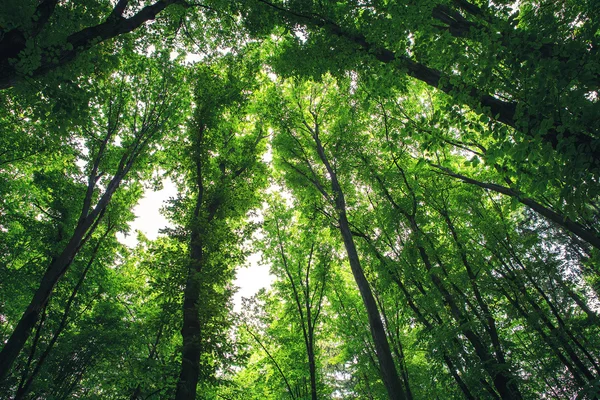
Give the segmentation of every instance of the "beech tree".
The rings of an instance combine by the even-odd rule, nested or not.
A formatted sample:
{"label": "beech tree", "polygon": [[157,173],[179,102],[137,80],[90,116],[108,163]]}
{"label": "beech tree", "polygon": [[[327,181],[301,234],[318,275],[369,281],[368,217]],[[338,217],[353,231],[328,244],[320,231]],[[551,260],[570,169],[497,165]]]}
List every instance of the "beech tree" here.
{"label": "beech tree", "polygon": [[[134,94],[129,91],[130,83],[136,84],[133,76],[122,75],[108,91],[108,99],[100,98],[98,118],[78,128],[83,135],[79,139],[85,145],[80,154],[85,164],[81,171],[76,167],[72,173],[85,176],[86,185],[71,183],[71,200],[80,204],[80,212],[75,212],[72,205],[58,204],[61,208],[48,212],[40,208],[46,215],[53,217],[52,213],[56,213],[57,231],[54,236],[58,245],[49,251],[48,264],[33,297],[22,316],[16,324],[1,353],[0,374],[2,378],[6,376],[41,315],[57,283],[66,272],[81,249],[92,236],[104,217],[112,198],[139,159],[146,155],[150,145],[154,145],[163,129],[167,128],[167,120],[175,115],[174,110],[177,100],[170,94],[167,80],[153,81],[152,85],[158,85],[158,90],[146,93]],[[139,174],[146,172],[141,168]],[[73,153],[71,160],[76,161]]]}
{"label": "beech tree", "polygon": [[[323,396],[320,389],[322,385],[323,377],[319,376],[317,356],[319,352],[317,341],[317,336],[324,312],[325,294],[331,278],[331,255],[332,249],[328,243],[327,238],[315,231],[306,223],[301,225],[293,219],[298,218],[283,208],[283,199],[274,200],[273,210],[275,215],[268,217],[267,224],[271,242],[263,251],[269,258],[273,264],[273,270],[281,281],[281,294],[286,294],[288,306],[297,321],[292,326],[299,325],[304,344],[310,385],[310,399],[315,400]],[[291,289],[290,294],[285,292]]]}
{"label": "beech tree", "polygon": [[37,2],[11,2],[2,14],[2,36],[0,42],[0,68],[2,75],[0,82],[0,89],[5,89],[13,86],[21,80],[42,75],[72,61],[79,55],[93,46],[133,31],[153,20],[169,6],[189,7],[188,2],[177,0],[160,0],[138,8],[138,4],[132,5],[129,0],[120,0],[114,4],[110,2],[89,3],[78,5],[75,9],[71,9],[57,0],[44,0]]}
{"label": "beech tree", "polygon": [[227,308],[223,308],[231,294],[230,286],[234,269],[243,257],[242,246],[244,238],[240,225],[247,212],[258,205],[258,190],[265,181],[260,161],[260,153],[265,137],[262,126],[244,120],[250,99],[249,95],[256,87],[254,79],[257,72],[251,63],[244,64],[234,59],[225,59],[211,66],[199,67],[194,76],[198,82],[195,89],[195,111],[189,130],[189,159],[177,168],[184,172],[190,186],[190,198],[180,198],[172,207],[189,207],[189,211],[173,210],[173,216],[179,219],[186,214],[185,236],[189,244],[188,272],[183,297],[183,325],[181,331],[183,340],[182,361],[175,399],[195,399],[201,368],[216,368],[200,361],[201,354],[219,350],[210,336],[227,335],[226,326],[219,327],[227,318]]}
{"label": "beech tree", "polygon": [[[326,118],[328,114],[344,115],[351,119],[352,109],[335,108],[331,98],[322,97],[317,93],[322,92],[327,95],[327,87],[313,86],[304,91],[298,90],[290,94],[289,103],[294,104],[294,108],[283,109],[284,113],[280,117],[284,125],[276,143],[282,154],[280,163],[305,180],[304,184],[310,184],[324,198],[326,210],[332,217],[333,222],[338,225],[348,257],[351,269],[362,297],[369,319],[369,323],[383,380],[390,398],[405,399],[405,391],[399,378],[376,302],[362,267],[348,219],[345,195],[338,178],[337,165],[326,152],[323,142],[330,140],[328,135],[335,135],[328,130],[347,129],[352,120],[332,122],[332,128],[328,128]],[[307,137],[311,142],[307,143]]]}
{"label": "beech tree", "polygon": [[[395,3],[363,4],[359,2],[348,2],[344,4],[306,1],[290,4],[259,0],[263,7],[252,4],[247,11],[249,18],[270,8],[278,14],[279,22],[292,30],[304,26],[304,39],[289,40],[285,50],[292,55],[310,51],[316,59],[308,71],[317,73],[331,69],[332,60],[325,61],[323,50],[334,59],[337,71],[355,68],[370,70],[374,61],[387,65],[382,71],[391,82],[399,82],[390,75],[408,76],[449,94],[455,103],[466,105],[476,112],[505,126],[498,128],[498,135],[508,135],[513,129],[525,137],[515,139],[517,144],[526,139],[536,144],[540,141],[564,154],[563,163],[576,153],[581,157],[581,166],[599,167],[595,141],[599,132],[590,127],[597,104],[588,97],[598,89],[597,67],[599,62],[596,47],[594,7],[573,2],[560,11],[560,6],[547,3],[537,9],[532,3],[524,3],[521,9],[512,12],[508,4],[480,6],[467,1],[431,3],[404,7]],[[563,99],[551,100],[556,91],[570,92]],[[537,84],[550,76],[556,77],[551,86]],[[579,24],[579,29],[571,35],[567,21]],[[525,99],[533,96],[540,101],[530,105]],[[575,107],[567,117],[563,111]],[[580,69],[566,67],[577,65]]]}

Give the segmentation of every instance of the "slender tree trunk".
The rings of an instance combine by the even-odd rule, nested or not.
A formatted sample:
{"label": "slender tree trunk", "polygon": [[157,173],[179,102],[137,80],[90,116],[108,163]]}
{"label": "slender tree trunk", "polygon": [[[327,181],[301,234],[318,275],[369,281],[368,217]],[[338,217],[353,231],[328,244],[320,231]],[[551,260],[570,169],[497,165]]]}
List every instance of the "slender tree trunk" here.
{"label": "slender tree trunk", "polygon": [[275,367],[280,375],[284,381],[286,388],[292,399],[293,400],[297,399],[286,376],[281,368],[277,362],[271,354],[266,347],[250,329],[246,325],[246,330],[266,353],[268,358],[272,361]]}
{"label": "slender tree trunk", "polygon": [[[444,302],[450,310],[452,316],[460,326],[461,330],[473,347],[482,364],[484,369],[492,379],[495,387],[503,400],[522,399],[519,389],[510,373],[503,368],[504,364],[491,355],[480,337],[473,329],[469,328],[469,319],[450,293],[444,286],[441,279],[434,271],[433,266],[425,248],[421,245],[417,246],[420,257],[423,262],[433,284],[442,296]],[[418,203],[412,189],[409,184],[402,168],[394,161],[397,168],[412,199],[412,211],[408,212],[396,203],[380,178],[375,174],[376,179],[380,185],[384,195],[392,205],[396,209],[407,219],[412,232],[416,237],[418,242],[422,234],[415,217],[417,210]]]}
{"label": "slender tree trunk", "polygon": [[[540,306],[537,300],[531,297],[514,267],[510,266],[510,261],[505,260],[498,252],[497,249],[490,249],[495,258],[502,264],[504,270],[498,269],[497,270],[507,282],[511,283],[512,288],[516,295],[512,299],[504,287],[502,292],[505,296],[523,317],[527,321],[531,321],[533,326],[559,359],[567,368],[572,374],[579,385],[583,387],[587,384],[585,380],[590,381],[594,381],[594,375],[582,361],[568,341],[565,333],[554,325]],[[532,312],[527,310],[518,300],[518,295],[522,296],[527,304],[532,308],[533,312],[538,318],[531,318]],[[510,244],[504,243],[503,244],[512,255]],[[543,325],[549,330],[550,334],[544,332]],[[561,346],[568,357],[568,360],[561,351]]]}
{"label": "slender tree trunk", "polygon": [[402,344],[400,340],[399,329],[395,329],[394,335],[392,335],[393,329],[389,321],[385,306],[385,305],[376,290],[372,292],[381,312],[383,318],[384,328],[387,332],[390,332],[389,337],[391,350],[396,356],[398,367],[399,365],[401,379],[406,393],[407,400],[413,400],[412,392],[410,388],[408,372],[406,366],[405,358]]}
{"label": "slender tree trunk", "polygon": [[[306,266],[305,282],[303,282],[301,274],[299,274],[299,284],[304,297],[303,303],[298,288],[286,256],[281,233],[277,219],[275,222],[276,226],[279,251],[285,272],[291,286],[302,330],[308,362],[309,369],[311,400],[317,400],[316,369],[316,365],[314,347],[314,326],[316,319],[313,321],[310,298],[310,287],[309,276],[313,258],[314,250],[314,241],[311,247]],[[317,307],[321,307],[320,301]],[[300,270],[300,263],[298,268]]]}
{"label": "slender tree trunk", "polygon": [[[423,312],[419,309],[411,295],[404,284],[396,274],[389,268],[388,268],[393,281],[394,281],[404,295],[409,306],[413,311],[417,317],[417,318],[429,331],[433,331],[434,327],[432,323],[428,321]],[[446,349],[442,349],[444,362],[445,362],[452,376],[463,393],[466,399],[471,400],[476,400],[469,388],[459,374]],[[388,261],[374,246],[370,238],[365,235],[363,235],[373,250],[375,255],[384,265],[388,266]],[[440,316],[434,316],[434,320],[441,321]]]}
{"label": "slender tree trunk", "polygon": [[495,320],[479,289],[475,273],[470,263],[467,258],[467,252],[459,238],[454,225],[451,220],[445,209],[440,212],[450,231],[454,241],[458,249],[462,263],[465,268],[471,286],[476,299],[485,319],[484,324],[489,335],[496,354],[496,357],[501,364],[506,364],[504,352],[501,346]]}
{"label": "slender tree trunk", "polygon": [[541,308],[536,300],[532,298],[513,270],[509,270],[509,274],[504,275],[512,282],[513,282],[523,296],[543,323],[549,330],[554,338],[565,351],[571,360],[579,370],[590,382],[594,380],[594,375],[588,368],[568,341],[566,333],[559,327],[556,327]]}
{"label": "slender tree trunk", "polygon": [[348,257],[349,263],[367,312],[370,328],[374,343],[383,381],[390,399],[397,400],[405,400],[406,396],[396,369],[392,354],[375,299],[363,271],[346,214],[346,207],[344,195],[337,179],[337,174],[329,163],[316,130],[313,136],[317,147],[317,151],[331,178],[331,188],[334,195],[339,228]]}
{"label": "slender tree trunk", "polygon": [[30,376],[19,386],[14,400],[19,400],[24,398],[33,382],[58,339],[68,324],[68,319],[72,305],[78,292],[82,285],[88,272],[93,264],[102,243],[112,230],[110,226],[99,240],[93,250],[89,260],[74,288],[67,302],[59,325],[52,337],[46,348],[38,360],[36,365]]}
{"label": "slender tree trunk", "polygon": [[57,258],[53,260],[43,276],[40,285],[36,291],[31,301],[7,342],[0,353],[0,379],[6,377],[12,365],[25,344],[38,320],[40,313],[45,307],[54,288],[59,279],[64,275],[78,251],[81,243],[93,221],[86,221],[86,223],[77,227],[66,247]]}
{"label": "slender tree trunk", "polygon": [[452,376],[459,386],[464,395],[467,400],[475,400],[475,397],[471,393],[469,388],[462,379],[449,356],[446,354],[444,354],[443,357],[446,364]]}
{"label": "slender tree trunk", "polygon": [[43,329],[48,309],[48,304],[44,309],[41,316],[40,321],[38,322],[36,331],[31,347],[29,356],[25,367],[22,374],[21,380],[17,389],[15,399],[13,400],[19,400],[21,392],[26,384],[30,368],[34,358],[38,345],[42,329]]}
{"label": "slender tree trunk", "polygon": [[591,324],[596,324],[594,325],[600,326],[600,318],[596,312],[591,309],[583,298],[564,282],[561,277],[559,283],[575,303],[583,310]]}
{"label": "slender tree trunk", "polygon": [[102,153],[98,155],[89,181],[82,211],[79,220],[69,241],[59,256],[53,259],[42,278],[41,282],[32,299],[12,334],[0,353],[0,380],[4,379],[30,335],[33,328],[38,320],[40,312],[45,306],[55,286],[59,280],[66,272],[81,248],[94,232],[102,218],[115,192],[118,188],[149,139],[150,135],[144,137],[140,137],[133,147],[131,153],[127,152],[122,157],[117,171],[108,184],[104,192],[92,210],[90,206],[95,186],[98,178],[97,167]]}
{"label": "slender tree trunk", "polygon": [[576,383],[583,387],[586,383],[584,378],[582,377],[577,369],[564,355],[560,349],[548,334],[543,329],[541,325],[537,319],[532,319],[530,314],[520,303],[517,296],[512,297],[506,288],[501,287],[500,291],[504,296],[514,307],[525,321],[530,320],[533,327],[538,333],[542,339],[572,375]]}
{"label": "slender tree trunk", "polygon": [[105,190],[93,208],[91,207],[94,191],[101,174],[98,174],[98,167],[106,149],[106,146],[115,129],[109,129],[95,158],[88,182],[81,212],[73,233],[67,244],[59,255],[53,259],[43,276],[41,282],[32,299],[12,334],[0,353],[0,380],[4,379],[30,335],[33,328],[38,320],[40,312],[46,305],[51,294],[58,281],[66,272],[81,248],[92,235],[100,222],[114,194],[138,157],[143,151],[159,126],[154,122],[142,125],[142,133],[136,139],[127,152],[121,157],[117,170],[106,186]]}
{"label": "slender tree trunk", "polygon": [[425,249],[421,246],[418,247],[419,252],[433,283],[440,292],[445,302],[450,309],[451,313],[455,319],[460,325],[463,333],[472,345],[477,355],[481,361],[483,367],[493,380],[494,386],[502,399],[506,400],[521,399],[522,397],[512,377],[509,372],[504,370],[502,365],[490,354],[485,345],[477,333],[468,327],[469,323],[468,319],[460,309],[437,275],[432,272],[433,268]]}
{"label": "slender tree trunk", "polygon": [[306,334],[307,332],[307,337],[305,337],[309,367],[311,395],[312,400],[318,400],[317,391],[316,368],[315,352],[314,345],[315,340],[314,335],[314,326],[310,301],[309,294],[308,270],[310,267],[310,261],[307,270],[307,275],[305,297],[305,302],[307,325]]}
{"label": "slender tree trunk", "polygon": [[[523,271],[530,283],[536,290],[544,300],[550,309],[551,313],[555,318],[558,324],[558,329],[561,334],[563,341],[567,343],[569,338],[574,343],[576,347],[580,349],[593,366],[596,372],[600,377],[600,368],[596,359],[579,340],[565,322],[558,308],[550,298],[548,294],[544,291],[536,281],[527,271],[523,265]],[[518,263],[522,265],[520,261]]]}
{"label": "slender tree trunk", "polygon": [[309,369],[310,378],[311,396],[312,400],[318,400],[317,391],[316,371],[315,356],[313,346],[313,341],[312,337],[309,344],[310,350],[308,351]]}
{"label": "slender tree trunk", "polygon": [[[175,399],[180,400],[195,400],[199,373],[199,367],[201,351],[201,325],[199,317],[201,283],[201,274],[204,261],[202,233],[201,229],[204,221],[200,221],[204,206],[203,166],[201,156],[198,152],[195,156],[197,194],[190,236],[190,257],[188,275],[184,291],[183,312],[183,325],[181,331],[183,340],[182,361]],[[202,145],[204,130],[200,128],[198,146]]]}

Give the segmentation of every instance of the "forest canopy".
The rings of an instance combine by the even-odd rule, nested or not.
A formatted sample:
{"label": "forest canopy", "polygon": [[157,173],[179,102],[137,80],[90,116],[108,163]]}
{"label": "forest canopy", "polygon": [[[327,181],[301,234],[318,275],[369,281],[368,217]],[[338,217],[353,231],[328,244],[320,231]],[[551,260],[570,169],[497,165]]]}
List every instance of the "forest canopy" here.
{"label": "forest canopy", "polygon": [[[5,0],[0,11],[0,399],[294,399],[600,399],[600,3],[596,0],[419,0],[415,1],[197,0]],[[170,223],[155,240],[138,233],[136,246],[127,246],[118,238],[131,233],[134,209],[143,196],[150,197],[169,180],[177,191],[160,209]],[[234,307],[235,277],[251,255],[270,267],[273,283]]]}

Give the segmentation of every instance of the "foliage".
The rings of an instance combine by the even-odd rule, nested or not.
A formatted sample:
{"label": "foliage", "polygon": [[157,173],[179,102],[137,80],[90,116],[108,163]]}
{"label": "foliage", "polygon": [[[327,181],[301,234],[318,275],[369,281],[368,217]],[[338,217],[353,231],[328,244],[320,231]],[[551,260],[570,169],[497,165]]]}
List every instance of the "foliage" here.
{"label": "foliage", "polygon": [[[83,2],[11,0],[0,11],[0,341],[0,398],[97,399],[411,399],[592,399],[600,397],[600,328],[599,131],[600,9],[597,1],[319,1],[299,0],[205,1],[180,0]],[[162,210],[171,223],[154,241],[139,233],[136,247],[128,248],[118,240],[131,229],[136,202],[161,187],[167,177],[178,189]],[[260,253],[275,281],[234,311],[234,276],[250,253]]]}

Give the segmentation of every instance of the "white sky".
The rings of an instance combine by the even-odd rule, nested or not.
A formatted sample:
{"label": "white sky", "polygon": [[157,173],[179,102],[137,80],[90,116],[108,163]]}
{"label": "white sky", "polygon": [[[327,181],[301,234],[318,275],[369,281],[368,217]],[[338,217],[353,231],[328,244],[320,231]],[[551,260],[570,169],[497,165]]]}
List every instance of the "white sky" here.
{"label": "white sky", "polygon": [[[176,196],[177,192],[175,184],[167,178],[164,182],[163,189],[155,192],[147,191],[133,211],[137,218],[131,224],[131,229],[129,235],[118,234],[118,240],[129,247],[133,248],[137,244],[136,231],[141,231],[148,239],[155,240],[159,235],[159,230],[166,227],[170,224],[165,217],[160,213],[160,209],[169,198]],[[249,256],[244,267],[238,268],[236,279],[234,283],[239,289],[234,298],[234,305],[235,311],[240,311],[241,307],[241,298],[253,296],[262,288],[269,288],[275,278],[269,272],[269,266],[260,264],[261,255],[256,253]]]}

